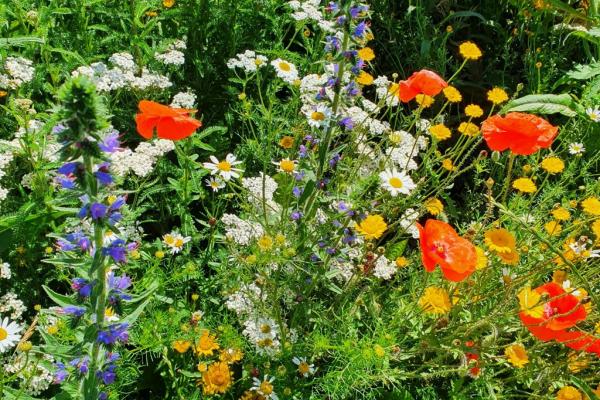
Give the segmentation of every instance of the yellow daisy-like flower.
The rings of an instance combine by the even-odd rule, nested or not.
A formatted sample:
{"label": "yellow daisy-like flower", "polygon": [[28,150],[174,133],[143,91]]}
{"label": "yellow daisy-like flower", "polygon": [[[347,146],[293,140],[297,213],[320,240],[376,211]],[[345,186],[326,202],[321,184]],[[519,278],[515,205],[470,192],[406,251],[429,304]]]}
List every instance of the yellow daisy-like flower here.
{"label": "yellow daisy-like flower", "polygon": [[424,293],[419,300],[419,304],[423,309],[426,313],[435,314],[444,314],[450,311],[451,307],[451,304],[448,292],[446,289],[438,287],[429,287],[425,289]]}
{"label": "yellow daisy-like flower", "polygon": [[397,268],[403,268],[407,266],[408,264],[408,260],[404,257],[400,256],[395,259],[395,264]]}
{"label": "yellow daisy-like flower", "polygon": [[494,87],[494,88],[488,91],[487,94],[487,99],[495,105],[497,105],[501,104],[505,102],[509,99],[508,94],[502,89],[498,87]]}
{"label": "yellow daisy-like flower", "polygon": [[373,239],[377,239],[381,237],[387,228],[387,225],[382,216],[378,215],[369,215],[364,219],[356,226],[356,230],[368,240]]}
{"label": "yellow daisy-like flower", "polygon": [[163,2],[162,3],[165,8],[170,8],[174,6],[175,2],[175,0],[163,0]]}
{"label": "yellow daisy-like flower", "polygon": [[488,265],[488,258],[485,253],[484,249],[478,246],[475,246],[476,253],[477,257],[476,265],[476,269],[480,270],[486,268]]}
{"label": "yellow daisy-like flower", "polygon": [[512,187],[517,190],[524,193],[534,193],[537,189],[537,188],[535,184],[531,179],[527,178],[520,178],[516,180],[512,183]]}
{"label": "yellow daisy-like flower", "polygon": [[583,399],[582,395],[575,387],[569,386],[565,386],[558,391],[556,396],[556,400],[581,400]]}
{"label": "yellow daisy-like flower", "polygon": [[554,236],[559,235],[562,230],[562,227],[559,222],[555,221],[548,221],[544,226],[544,227],[546,231],[549,235]]}
{"label": "yellow daisy-like flower", "polygon": [[188,351],[192,344],[190,341],[186,340],[175,340],[172,345],[173,349],[180,353],[184,353]]}
{"label": "yellow daisy-like flower", "polygon": [[202,355],[211,356],[216,349],[217,351],[220,347],[216,340],[216,336],[211,334],[208,330],[203,330],[201,336],[195,345],[194,349],[196,353]]}
{"label": "yellow daisy-like flower", "polygon": [[293,147],[294,142],[294,138],[291,136],[284,136],[280,139],[279,144],[280,146],[285,149],[289,149]]}
{"label": "yellow daisy-like flower", "polygon": [[461,122],[457,130],[461,133],[467,136],[473,137],[478,135],[480,132],[479,128],[476,124],[469,122]]}
{"label": "yellow daisy-like flower", "polygon": [[375,54],[373,50],[369,47],[365,47],[357,51],[357,53],[358,57],[363,60],[368,62],[373,60],[375,58]]}
{"label": "yellow daisy-like flower", "polygon": [[572,373],[577,373],[585,369],[589,366],[589,359],[585,354],[579,354],[575,352],[571,352],[568,357],[568,368]]}
{"label": "yellow daisy-like flower", "polygon": [[224,393],[228,390],[232,383],[231,372],[227,363],[221,362],[216,362],[207,367],[206,371],[202,373],[202,381],[203,393],[206,395],[211,395],[219,393]]}
{"label": "yellow daisy-like flower", "polygon": [[431,126],[429,129],[430,134],[438,140],[445,140],[451,137],[451,133],[450,129],[443,124],[438,124]]}
{"label": "yellow daisy-like flower", "polygon": [[434,102],[434,98],[431,96],[426,95],[422,94],[417,94],[415,98],[416,102],[423,108],[429,108]]}
{"label": "yellow daisy-like flower", "polygon": [[220,352],[219,356],[219,360],[226,363],[231,364],[239,361],[242,360],[243,356],[244,355],[242,351],[236,348],[227,348],[229,349],[224,349]]}
{"label": "yellow daisy-like flower", "polygon": [[454,165],[452,160],[450,159],[444,159],[442,162],[442,168],[443,168],[449,171],[453,171],[457,169]]}
{"label": "yellow daisy-like flower", "polygon": [[268,235],[263,235],[257,242],[257,244],[262,251],[266,251],[270,250],[273,246],[274,243],[272,238]]}
{"label": "yellow daisy-like flower", "polygon": [[513,265],[519,264],[518,263],[520,259],[520,258],[519,254],[516,249],[512,248],[510,252],[506,253],[499,253],[497,254],[498,256],[504,264]]}
{"label": "yellow daisy-like flower", "polygon": [[569,211],[563,207],[559,207],[551,211],[552,216],[557,220],[560,221],[566,221],[570,219],[571,215]]}
{"label": "yellow daisy-like flower", "polygon": [[372,75],[362,70],[356,79],[356,82],[364,86],[368,86],[373,84],[374,78]]}
{"label": "yellow daisy-like flower", "polygon": [[525,365],[529,363],[529,359],[526,350],[522,344],[513,344],[507,347],[506,346],[504,353],[507,359],[513,366],[517,368],[521,368],[525,366]]}
{"label": "yellow daisy-like flower", "polygon": [[439,199],[435,198],[430,198],[425,201],[424,204],[425,207],[429,213],[435,216],[438,215],[444,211],[444,207],[442,202]]}
{"label": "yellow daisy-like flower", "polygon": [[482,116],[483,115],[483,111],[481,107],[475,104],[470,104],[465,107],[465,114],[470,117],[473,118],[478,118]]}
{"label": "yellow daisy-like flower", "polygon": [[489,249],[494,252],[500,254],[506,253],[510,253],[516,246],[516,240],[514,236],[507,230],[503,228],[499,228],[486,231],[484,235],[484,242]]}
{"label": "yellow daisy-like flower", "polygon": [[592,223],[591,228],[592,231],[596,237],[597,240],[600,240],[600,219],[597,219]]}
{"label": "yellow daisy-like flower", "polygon": [[555,174],[559,173],[563,171],[565,166],[564,162],[559,158],[557,157],[549,157],[544,159],[541,163],[541,167],[549,173],[551,174]]}
{"label": "yellow daisy-like flower", "polygon": [[542,296],[537,292],[531,289],[531,287],[524,287],[517,295],[520,306],[520,310],[525,313],[525,314],[534,318],[541,318],[544,313],[544,306],[540,304]]}
{"label": "yellow daisy-like flower", "polygon": [[588,198],[587,198],[581,202],[581,206],[584,212],[591,215],[598,216],[600,215],[600,201],[598,198],[594,197],[590,197]]}
{"label": "yellow daisy-like flower", "polygon": [[447,100],[451,103],[457,103],[461,101],[462,101],[462,96],[459,90],[457,89],[453,86],[449,86],[443,89],[443,93]]}
{"label": "yellow daisy-like flower", "polygon": [[470,41],[467,41],[462,43],[459,47],[459,51],[462,57],[468,60],[475,60],[479,59],[482,55],[482,53],[478,46],[474,43]]}

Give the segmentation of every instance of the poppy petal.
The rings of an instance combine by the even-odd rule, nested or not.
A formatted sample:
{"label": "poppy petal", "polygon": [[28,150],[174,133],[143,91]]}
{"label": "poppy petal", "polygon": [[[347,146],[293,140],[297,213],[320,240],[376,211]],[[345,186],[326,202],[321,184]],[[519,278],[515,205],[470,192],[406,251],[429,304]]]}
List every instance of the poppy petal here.
{"label": "poppy petal", "polygon": [[158,124],[157,129],[158,137],[163,139],[176,140],[180,140],[189,136],[197,130],[202,125],[200,121],[187,117],[168,117],[166,118],[161,118]]}
{"label": "poppy petal", "polygon": [[159,121],[159,117],[149,116],[146,114],[137,114],[135,118],[137,131],[140,135],[146,139],[152,139],[154,131],[154,129]]}

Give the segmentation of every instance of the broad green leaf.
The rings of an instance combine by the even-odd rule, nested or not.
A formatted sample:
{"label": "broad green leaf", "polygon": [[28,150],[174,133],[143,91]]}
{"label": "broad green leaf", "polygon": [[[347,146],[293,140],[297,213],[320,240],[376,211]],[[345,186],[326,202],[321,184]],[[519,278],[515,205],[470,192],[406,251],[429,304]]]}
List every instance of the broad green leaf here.
{"label": "broad green leaf", "polygon": [[581,107],[577,105],[571,96],[567,94],[561,94],[557,95],[553,94],[541,94],[539,95],[529,95],[510,101],[502,108],[501,113],[514,112],[533,112],[541,114],[554,114],[559,113],[566,116],[572,117],[577,115],[577,112]]}
{"label": "broad green leaf", "polygon": [[62,307],[68,306],[77,305],[77,303],[74,299],[64,295],[62,295],[54,291],[45,285],[42,285],[42,287],[48,296],[57,304]]}

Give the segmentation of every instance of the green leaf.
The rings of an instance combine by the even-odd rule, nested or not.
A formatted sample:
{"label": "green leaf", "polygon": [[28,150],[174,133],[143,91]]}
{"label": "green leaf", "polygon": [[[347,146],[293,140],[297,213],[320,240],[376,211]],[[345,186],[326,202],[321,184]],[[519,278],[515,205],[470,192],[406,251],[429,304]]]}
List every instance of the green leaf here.
{"label": "green leaf", "polygon": [[529,95],[510,101],[502,108],[501,113],[514,112],[533,112],[541,114],[553,114],[558,113],[570,117],[576,116],[581,106],[575,103],[575,102],[571,96],[567,94],[561,94],[557,95],[553,94],[542,94],[538,95]]}
{"label": "green leaf", "polygon": [[26,37],[22,37],[0,38],[0,48],[9,47],[11,46],[22,47],[30,43],[36,43],[41,44],[46,43],[44,39],[36,37]]}
{"label": "green leaf", "polygon": [[580,378],[575,376],[571,376],[571,380],[579,389],[585,393],[590,400],[600,400],[600,398],[596,395],[592,389],[585,381]]}
{"label": "green leaf", "polygon": [[567,72],[566,75],[570,78],[578,80],[586,80],[594,77],[595,76],[600,74],[600,62],[596,62],[588,65],[582,64],[577,64],[573,70]]}
{"label": "green leaf", "polygon": [[54,291],[45,285],[42,285],[42,287],[48,296],[57,304],[62,307],[74,305],[77,305],[76,301],[73,299],[67,296],[59,294]]}

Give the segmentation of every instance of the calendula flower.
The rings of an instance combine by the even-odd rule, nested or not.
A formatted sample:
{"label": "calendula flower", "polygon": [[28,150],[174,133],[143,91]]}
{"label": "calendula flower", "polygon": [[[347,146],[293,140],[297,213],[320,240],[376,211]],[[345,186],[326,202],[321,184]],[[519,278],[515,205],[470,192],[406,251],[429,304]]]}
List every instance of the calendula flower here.
{"label": "calendula flower", "polygon": [[570,219],[571,215],[569,211],[563,207],[559,207],[551,211],[552,216],[557,220],[560,221],[566,221]]}
{"label": "calendula flower", "polygon": [[400,256],[395,259],[395,264],[397,268],[403,268],[407,266],[408,264],[408,260],[404,257]]}
{"label": "calendula flower", "polygon": [[358,49],[357,55],[360,59],[367,62],[371,61],[375,58],[375,54],[373,50],[369,47],[365,47],[359,50]]}
{"label": "calendula flower", "polygon": [[294,138],[291,136],[284,136],[280,139],[279,144],[280,146],[285,149],[289,149],[293,147],[294,142]]}
{"label": "calendula flower", "polygon": [[434,98],[431,96],[426,95],[422,94],[417,94],[415,97],[416,102],[423,108],[429,108],[434,102]]}
{"label": "calendula flower", "polygon": [[368,86],[373,84],[374,78],[372,75],[364,71],[361,71],[357,77],[356,82],[364,86]]}
{"label": "calendula flower", "polygon": [[553,174],[559,173],[563,171],[565,166],[564,162],[559,158],[557,157],[549,157],[544,159],[541,163],[541,167],[548,172],[548,173]]}
{"label": "calendula flower", "polygon": [[559,235],[562,230],[562,226],[556,221],[548,221],[544,226],[544,227],[546,231],[549,235],[554,236]]}
{"label": "calendula flower", "polygon": [[296,168],[297,162],[296,160],[290,160],[289,158],[285,158],[277,162],[272,163],[278,167],[278,171],[281,172],[289,174],[293,174],[294,173]]}
{"label": "calendula flower", "polygon": [[484,242],[489,249],[494,252],[498,254],[507,253],[511,252],[512,249],[516,248],[516,241],[514,236],[507,230],[503,228],[496,229],[492,229],[485,232],[484,237]]}
{"label": "calendula flower", "polygon": [[429,129],[430,134],[438,140],[445,140],[451,137],[451,133],[450,129],[443,124],[440,124],[442,123],[431,126]]}
{"label": "calendula flower", "polygon": [[498,256],[504,264],[513,265],[519,264],[518,263],[520,259],[520,258],[519,254],[516,249],[511,249],[511,251],[507,253],[499,253],[497,254]]}
{"label": "calendula flower", "polygon": [[469,117],[474,118],[478,118],[482,116],[483,115],[483,111],[480,106],[474,104],[470,104],[465,107],[465,114]]}
{"label": "calendula flower", "polygon": [[184,353],[188,351],[192,344],[190,341],[186,340],[175,340],[172,345],[173,349],[180,353]]}
{"label": "calendula flower", "polygon": [[535,184],[531,179],[527,178],[519,178],[512,182],[512,187],[517,190],[523,193],[534,193],[537,189],[536,185]]}
{"label": "calendula flower", "polygon": [[237,161],[235,156],[232,154],[227,154],[225,160],[219,161],[216,157],[211,155],[210,158],[211,162],[207,162],[203,163],[204,168],[210,169],[211,175],[218,175],[227,182],[232,178],[237,178],[241,175],[238,173],[243,171],[239,168],[235,168],[235,166],[241,164],[241,161]]}
{"label": "calendula flower", "polygon": [[444,211],[444,207],[442,202],[439,199],[435,198],[430,198],[430,199],[425,200],[424,205],[427,211],[431,214],[435,216],[438,215]]}
{"label": "calendula flower", "polygon": [[443,89],[443,93],[447,100],[451,103],[457,103],[461,101],[462,101],[462,96],[460,92],[453,86],[449,86]]}
{"label": "calendula flower", "polygon": [[487,99],[495,105],[497,105],[501,104],[505,102],[509,99],[508,94],[502,89],[498,87],[494,87],[494,88],[488,91],[487,94]]}
{"label": "calendula flower", "polygon": [[600,239],[600,219],[597,219],[592,223],[591,228],[592,231],[596,237],[596,240],[599,241]]}
{"label": "calendula flower", "polygon": [[564,386],[564,387],[560,389],[557,393],[556,398],[556,400],[582,400],[583,398],[582,394],[574,387],[572,386]]}
{"label": "calendula flower", "polygon": [[203,392],[205,395],[222,394],[228,390],[232,383],[232,375],[227,363],[221,362],[215,362],[207,367],[206,369],[202,374],[202,382]]}
{"label": "calendula flower", "polygon": [[362,235],[368,240],[373,239],[379,239],[383,234],[387,228],[387,225],[384,220],[382,216],[378,215],[369,215],[359,223],[356,227],[356,231]]}
{"label": "calendula flower", "polygon": [[446,289],[438,287],[429,287],[425,289],[424,293],[419,300],[419,304],[423,309],[426,313],[435,314],[444,314],[450,311],[451,307],[451,304],[448,292]]}
{"label": "calendula flower", "polygon": [[476,124],[469,122],[461,122],[461,123],[457,129],[459,132],[467,136],[473,137],[478,135],[480,132],[479,128]]}
{"label": "calendula flower", "polygon": [[203,330],[200,337],[196,343],[194,349],[195,353],[200,355],[211,356],[214,352],[220,348],[218,343],[217,343],[215,335],[213,335],[207,330]]}
{"label": "calendula flower", "polygon": [[384,171],[379,174],[382,183],[382,187],[390,193],[394,197],[400,194],[409,195],[416,187],[415,183],[412,180],[407,174],[403,172],[398,172],[395,168],[393,169]]}
{"label": "calendula flower", "polygon": [[581,202],[581,206],[584,212],[591,215],[595,216],[599,216],[600,214],[600,201],[598,198],[594,197],[591,197],[587,198]]}
{"label": "calendula flower", "polygon": [[242,360],[243,356],[244,355],[242,351],[236,348],[228,348],[222,350],[219,355],[219,360],[228,364],[232,364]]}
{"label": "calendula flower", "polygon": [[513,344],[507,347],[506,346],[504,353],[507,359],[513,366],[517,368],[521,368],[525,366],[525,365],[529,363],[529,359],[526,350],[522,344]]}
{"label": "calendula flower", "polygon": [[459,47],[459,51],[462,57],[468,60],[475,60],[479,59],[482,55],[482,53],[478,46],[474,43],[470,41],[467,41],[462,43]]}
{"label": "calendula flower", "polygon": [[453,171],[457,169],[454,165],[452,160],[450,159],[444,159],[442,162],[442,168],[443,168],[449,171]]}
{"label": "calendula flower", "polygon": [[175,0],[163,0],[163,2],[162,3],[165,8],[170,8],[174,6],[175,2]]}

